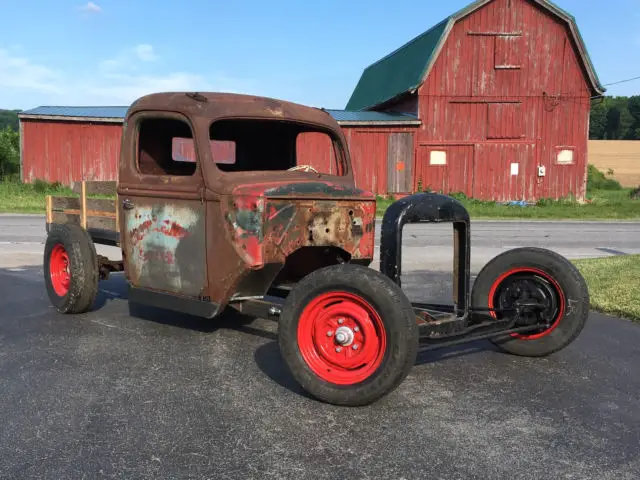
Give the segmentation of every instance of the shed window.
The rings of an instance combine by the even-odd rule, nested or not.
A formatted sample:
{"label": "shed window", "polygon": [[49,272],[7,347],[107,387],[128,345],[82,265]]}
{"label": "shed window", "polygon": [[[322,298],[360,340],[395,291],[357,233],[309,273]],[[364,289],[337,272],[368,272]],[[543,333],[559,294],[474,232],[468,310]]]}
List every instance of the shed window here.
{"label": "shed window", "polygon": [[447,156],[445,151],[440,151],[434,150],[430,152],[430,159],[429,161],[430,165],[446,165],[447,161]]}
{"label": "shed window", "polygon": [[495,69],[502,70],[521,69],[521,41],[522,37],[517,35],[495,36],[495,55],[494,59],[495,65]]}

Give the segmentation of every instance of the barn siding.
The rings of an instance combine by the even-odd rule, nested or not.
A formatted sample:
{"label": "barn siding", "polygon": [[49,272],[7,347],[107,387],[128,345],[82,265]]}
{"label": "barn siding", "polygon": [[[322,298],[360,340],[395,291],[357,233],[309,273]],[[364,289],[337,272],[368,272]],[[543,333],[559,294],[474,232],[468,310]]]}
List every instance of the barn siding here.
{"label": "barn siding", "polygon": [[[419,132],[418,145],[449,145],[449,165],[432,168],[416,165],[424,177],[423,185],[440,185],[445,194],[461,190],[467,195],[486,200],[529,200],[564,197],[571,194],[582,199],[586,194],[585,176],[590,102],[589,86],[567,26],[548,12],[525,0],[495,0],[456,23],[430,73],[418,92],[420,114],[423,124]],[[574,153],[574,163],[570,165],[557,165],[558,147],[570,147]],[[541,178],[536,175],[538,165],[546,167],[546,176]],[[511,163],[518,163],[518,176],[511,175]],[[416,174],[415,187],[419,180]]]}
{"label": "barn siding", "polygon": [[122,124],[91,124],[75,122],[36,120],[21,120],[23,132],[23,165],[22,180],[29,183],[38,179],[70,185],[75,180],[116,180],[122,128]]}

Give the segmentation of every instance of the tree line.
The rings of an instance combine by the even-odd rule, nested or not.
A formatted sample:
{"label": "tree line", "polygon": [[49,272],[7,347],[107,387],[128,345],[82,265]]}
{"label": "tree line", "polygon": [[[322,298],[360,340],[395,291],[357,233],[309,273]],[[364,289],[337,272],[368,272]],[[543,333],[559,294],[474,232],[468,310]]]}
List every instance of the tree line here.
{"label": "tree line", "polygon": [[609,96],[593,100],[591,108],[589,138],[595,140],[640,140],[640,95],[628,97],[622,96],[611,97]]}

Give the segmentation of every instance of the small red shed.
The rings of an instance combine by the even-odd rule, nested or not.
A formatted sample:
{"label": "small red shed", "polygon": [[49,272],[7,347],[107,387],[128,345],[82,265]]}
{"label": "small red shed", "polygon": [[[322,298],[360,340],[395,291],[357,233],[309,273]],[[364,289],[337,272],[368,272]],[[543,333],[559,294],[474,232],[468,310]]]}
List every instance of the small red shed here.
{"label": "small red shed", "polygon": [[586,193],[588,127],[591,98],[604,94],[573,17],[550,2],[543,0],[479,0],[451,16],[365,69],[347,105],[346,110],[400,112],[416,115],[422,123],[415,133],[414,148],[413,189],[425,188],[446,193],[459,192],[479,199],[505,201],[565,197],[571,195],[583,200]]}
{"label": "small red shed", "polygon": [[[88,107],[41,106],[19,114],[21,139],[21,177],[24,182],[32,182],[37,179],[70,185],[74,182],[84,180],[117,180],[121,134],[128,106]],[[414,115],[370,111],[350,112],[339,110],[327,110],[344,130],[351,156],[357,186],[381,194],[410,191],[412,183],[413,131],[421,125]],[[312,137],[308,137],[299,145],[301,163],[311,163],[323,169],[323,162],[329,163],[332,147],[324,140],[314,141]],[[189,147],[180,145],[177,154],[190,157]]]}

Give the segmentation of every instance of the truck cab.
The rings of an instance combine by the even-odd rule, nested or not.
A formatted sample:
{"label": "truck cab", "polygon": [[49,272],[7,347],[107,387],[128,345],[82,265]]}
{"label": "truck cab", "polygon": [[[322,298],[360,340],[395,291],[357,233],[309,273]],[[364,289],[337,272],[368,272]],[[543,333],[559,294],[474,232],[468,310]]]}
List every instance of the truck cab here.
{"label": "truck cab", "polygon": [[165,296],[168,303],[178,297],[207,305],[211,317],[230,301],[263,295],[273,286],[293,284],[310,272],[325,266],[346,262],[367,265],[372,261],[374,248],[375,197],[372,193],[356,188],[348,148],[338,123],[324,110],[253,96],[217,93],[161,93],[144,96],[131,106],[125,119],[117,185],[119,232],[124,270],[134,297],[149,302],[152,297]]}

